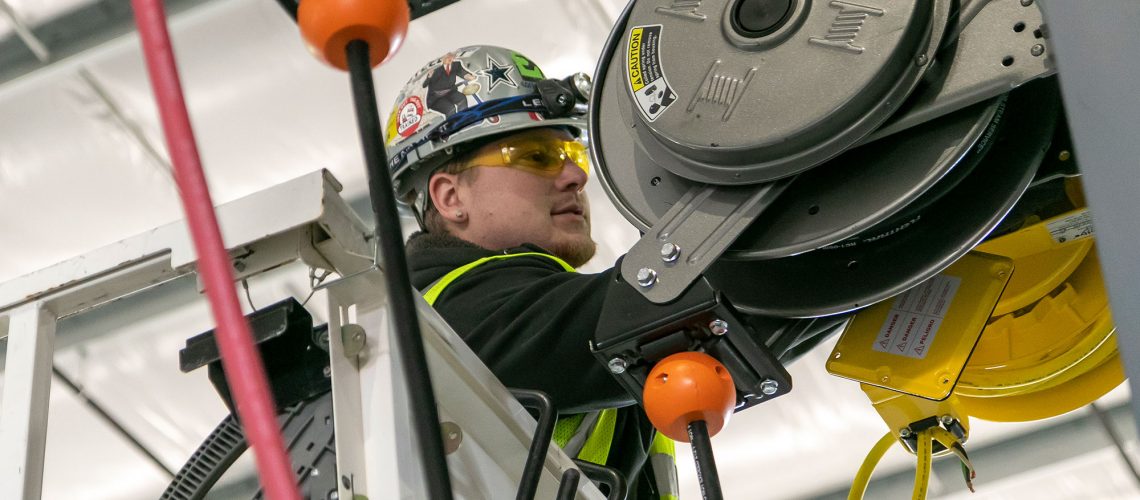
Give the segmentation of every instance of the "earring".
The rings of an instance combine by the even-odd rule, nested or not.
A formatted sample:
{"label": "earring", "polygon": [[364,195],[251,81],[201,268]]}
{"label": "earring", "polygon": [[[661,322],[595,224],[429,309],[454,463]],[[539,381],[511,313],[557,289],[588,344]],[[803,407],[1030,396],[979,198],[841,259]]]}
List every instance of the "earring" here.
{"label": "earring", "polygon": [[455,212],[455,216],[458,218],[462,218],[464,215],[463,211],[461,210],[456,210]]}

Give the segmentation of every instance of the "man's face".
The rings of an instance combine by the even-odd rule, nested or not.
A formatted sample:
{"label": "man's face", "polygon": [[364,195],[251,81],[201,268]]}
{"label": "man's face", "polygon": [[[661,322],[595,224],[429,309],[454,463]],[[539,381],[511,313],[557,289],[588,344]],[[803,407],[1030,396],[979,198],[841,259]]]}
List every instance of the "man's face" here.
{"label": "man's face", "polygon": [[[470,175],[456,186],[467,216],[457,236],[494,250],[516,247],[524,243],[537,244],[575,267],[584,264],[595,254],[596,244],[591,237],[589,202],[584,190],[588,178],[586,171],[567,158],[556,176],[545,176],[509,167],[476,165]],[[562,128],[531,129],[503,139],[513,141],[522,138],[549,139],[565,141],[573,140],[573,136]],[[469,158],[491,157],[501,149],[501,141],[496,141],[473,152]]]}

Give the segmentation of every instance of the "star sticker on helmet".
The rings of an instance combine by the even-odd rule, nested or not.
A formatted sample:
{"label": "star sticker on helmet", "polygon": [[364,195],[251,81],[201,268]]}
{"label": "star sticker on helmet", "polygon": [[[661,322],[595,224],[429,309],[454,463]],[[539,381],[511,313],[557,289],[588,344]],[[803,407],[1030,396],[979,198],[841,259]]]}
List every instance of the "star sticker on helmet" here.
{"label": "star sticker on helmet", "polygon": [[488,92],[493,91],[500,85],[506,85],[512,88],[518,88],[517,82],[509,75],[514,66],[507,64],[500,63],[489,55],[487,57],[487,67],[479,71],[479,75],[488,77],[489,81],[489,85]]}

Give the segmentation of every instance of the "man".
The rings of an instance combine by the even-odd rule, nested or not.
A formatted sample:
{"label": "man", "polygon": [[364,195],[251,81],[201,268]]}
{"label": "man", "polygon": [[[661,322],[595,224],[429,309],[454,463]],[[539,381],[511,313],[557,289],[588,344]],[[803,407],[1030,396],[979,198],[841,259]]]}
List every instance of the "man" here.
{"label": "man", "polygon": [[[506,71],[519,77],[517,87],[481,85],[479,103],[460,117],[432,120],[426,116],[413,135],[389,137],[390,164],[399,194],[414,207],[425,231],[412,236],[407,245],[413,283],[507,387],[538,389],[550,395],[562,417],[555,431],[555,441],[574,457],[620,469],[630,481],[630,498],[676,498],[677,490],[671,442],[657,436],[641,409],[588,350],[588,342],[593,336],[612,271],[583,276],[572,269],[593,257],[596,246],[590,235],[590,209],[584,190],[590,174],[584,146],[575,140],[584,125],[582,107],[544,108],[541,103],[565,102],[549,89],[559,89],[574,102],[572,84],[545,80],[533,62],[518,53],[495,47],[461,48],[467,67],[482,75],[480,61],[514,61]],[[397,100],[390,125],[404,104],[425,86],[414,77]]]}

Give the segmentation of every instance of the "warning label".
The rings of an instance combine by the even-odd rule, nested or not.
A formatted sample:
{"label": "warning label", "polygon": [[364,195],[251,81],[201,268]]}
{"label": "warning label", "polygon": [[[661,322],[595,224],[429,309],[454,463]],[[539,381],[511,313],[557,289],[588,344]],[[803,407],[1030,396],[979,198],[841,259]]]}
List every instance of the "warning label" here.
{"label": "warning label", "polygon": [[1047,228],[1055,242],[1059,244],[1071,241],[1090,237],[1094,235],[1094,231],[1092,221],[1092,217],[1087,209],[1072,214],[1047,224]]}
{"label": "warning label", "polygon": [[662,25],[634,26],[630,32],[626,63],[629,87],[632,95],[639,108],[647,120],[654,121],[671,105],[677,100],[677,96],[666,80],[660,61],[660,46]]}
{"label": "warning label", "polygon": [[957,277],[940,275],[932,278],[897,297],[882,326],[873,346],[873,350],[920,359],[924,359],[959,287],[961,280]]}

